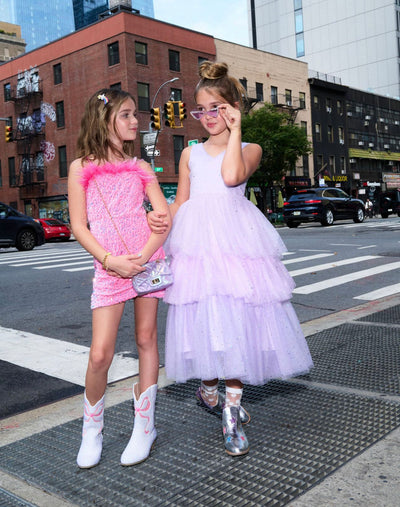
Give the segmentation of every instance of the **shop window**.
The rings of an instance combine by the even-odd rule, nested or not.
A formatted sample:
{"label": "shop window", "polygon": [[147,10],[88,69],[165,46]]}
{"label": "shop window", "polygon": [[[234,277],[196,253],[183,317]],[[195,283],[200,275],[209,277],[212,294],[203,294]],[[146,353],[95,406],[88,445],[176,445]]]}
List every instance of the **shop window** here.
{"label": "shop window", "polygon": [[53,65],[53,73],[54,85],[56,85],[62,83],[62,68],[61,63],[60,63]]}
{"label": "shop window", "polygon": [[67,177],[67,163],[66,146],[59,146],[58,148],[59,168],[59,178],[63,178]]}
{"label": "shop window", "polygon": [[136,63],[146,65],[148,65],[148,61],[147,44],[140,42],[135,42],[135,51]]}
{"label": "shop window", "polygon": [[150,109],[149,88],[149,84],[145,83],[139,83],[137,84],[138,94],[138,109],[141,111],[149,111]]}
{"label": "shop window", "polygon": [[64,109],[64,105],[63,101],[61,101],[56,103],[56,124],[58,128],[62,128],[65,127],[65,120]]}
{"label": "shop window", "polygon": [[170,50],[169,51],[169,69],[175,71],[180,71],[180,54],[178,51]]}
{"label": "shop window", "polygon": [[115,65],[120,63],[119,46],[119,42],[117,41],[108,45],[108,65],[111,66]]}

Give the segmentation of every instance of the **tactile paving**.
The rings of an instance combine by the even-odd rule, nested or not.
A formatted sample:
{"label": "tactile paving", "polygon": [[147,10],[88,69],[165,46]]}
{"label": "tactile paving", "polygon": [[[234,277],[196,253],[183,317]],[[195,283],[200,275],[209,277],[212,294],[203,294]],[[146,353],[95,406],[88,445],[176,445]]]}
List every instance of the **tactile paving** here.
{"label": "tactile paving", "polygon": [[80,442],[81,420],[75,420],[9,445],[0,449],[0,466],[8,472],[80,506],[128,507],[135,506],[283,506],[319,482],[345,463],[400,425],[400,405],[391,401],[343,393],[281,381],[275,381],[260,387],[246,387],[243,403],[251,414],[252,420],[245,428],[250,444],[250,454],[240,457],[230,457],[224,451],[220,419],[198,406],[194,395],[198,382],[192,381],[185,384],[173,385],[160,390],[157,397],[156,418],[158,437],[155,447],[149,459],[133,467],[123,467],[119,464],[120,456],[130,437],[133,416],[132,403],[125,402],[105,410],[104,447],[100,465],[90,470],[78,470],[75,461]]}
{"label": "tactile paving", "polygon": [[308,337],[307,339],[315,366],[304,378],[315,382],[331,384],[382,393],[399,395],[400,391],[400,330],[396,328],[350,324],[344,324],[337,327],[329,329]]}

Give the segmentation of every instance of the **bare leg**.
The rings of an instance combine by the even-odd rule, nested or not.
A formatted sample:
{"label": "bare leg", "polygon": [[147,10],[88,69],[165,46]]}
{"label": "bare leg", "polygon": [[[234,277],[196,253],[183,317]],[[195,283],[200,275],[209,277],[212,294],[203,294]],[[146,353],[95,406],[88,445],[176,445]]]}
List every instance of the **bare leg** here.
{"label": "bare leg", "polygon": [[135,327],[136,341],[139,357],[139,392],[136,393],[138,397],[139,395],[152,385],[157,384],[159,369],[159,358],[157,338],[157,317],[158,299],[151,297],[137,297],[134,302],[135,318]]}
{"label": "bare leg", "polygon": [[86,388],[86,396],[92,406],[103,396],[106,388],[108,371],[113,358],[119,325],[122,315],[124,307],[124,302],[120,304],[104,307],[94,309],[92,319],[93,333],[85,384]]}

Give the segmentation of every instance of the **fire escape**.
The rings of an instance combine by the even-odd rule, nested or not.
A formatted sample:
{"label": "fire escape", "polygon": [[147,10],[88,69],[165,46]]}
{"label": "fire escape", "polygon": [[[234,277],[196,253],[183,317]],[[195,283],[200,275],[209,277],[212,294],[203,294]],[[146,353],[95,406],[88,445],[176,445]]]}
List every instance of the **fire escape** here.
{"label": "fire escape", "polygon": [[45,138],[45,123],[44,116],[41,112],[41,107],[43,95],[42,86],[42,82],[39,78],[37,73],[26,72],[23,78],[18,80],[18,84],[16,88],[11,90],[11,99],[14,103],[14,108],[16,120],[16,125],[13,131],[13,139],[16,143],[18,159],[18,172],[16,175],[16,184],[20,190],[20,199],[36,199],[45,195],[47,190],[47,184],[44,172],[45,171],[42,144]]}

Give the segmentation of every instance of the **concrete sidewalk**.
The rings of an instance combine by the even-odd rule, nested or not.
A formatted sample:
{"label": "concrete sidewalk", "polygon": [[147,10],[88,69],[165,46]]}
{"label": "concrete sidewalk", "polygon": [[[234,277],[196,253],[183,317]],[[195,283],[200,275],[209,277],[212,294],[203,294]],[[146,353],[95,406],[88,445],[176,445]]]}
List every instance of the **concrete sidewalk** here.
{"label": "concrete sidewalk", "polygon": [[232,459],[224,452],[219,420],[197,405],[194,394],[198,382],[193,381],[178,385],[170,383],[161,368],[157,406],[157,442],[150,458],[138,466],[125,468],[119,465],[119,457],[130,436],[132,424],[131,392],[132,378],[109,385],[107,389],[103,453],[100,465],[90,470],[81,470],[74,464],[80,440],[82,399],[80,395],[0,421],[0,505],[6,507],[21,505],[29,506],[202,506],[259,505],[307,507],[318,506],[398,506],[400,494],[400,294],[369,303],[303,324],[316,367],[309,375],[285,381],[275,381],[259,387],[247,386],[243,401],[253,417],[246,430],[250,443],[250,454]]}

